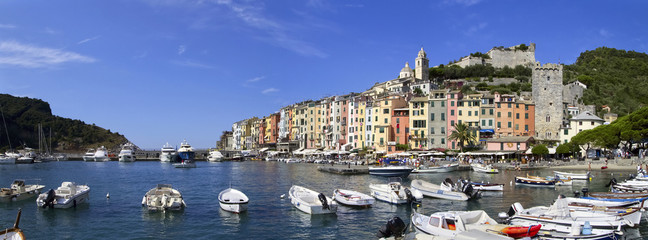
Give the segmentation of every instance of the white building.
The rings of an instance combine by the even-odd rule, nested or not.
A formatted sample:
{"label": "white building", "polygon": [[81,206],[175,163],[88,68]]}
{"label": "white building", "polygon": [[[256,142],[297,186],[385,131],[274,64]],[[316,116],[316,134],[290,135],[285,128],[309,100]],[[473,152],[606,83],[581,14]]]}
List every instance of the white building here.
{"label": "white building", "polygon": [[573,137],[583,130],[589,130],[601,125],[606,121],[594,115],[587,111],[585,111],[576,116],[569,119],[569,125],[563,129],[560,140],[561,143],[566,143],[570,141],[572,137]]}

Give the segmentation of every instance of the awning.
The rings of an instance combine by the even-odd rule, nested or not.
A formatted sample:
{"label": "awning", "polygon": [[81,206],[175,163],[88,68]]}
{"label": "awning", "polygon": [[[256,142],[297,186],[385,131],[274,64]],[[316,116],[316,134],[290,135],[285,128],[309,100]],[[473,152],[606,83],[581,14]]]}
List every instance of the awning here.
{"label": "awning", "polygon": [[494,129],[482,129],[481,128],[480,133],[494,133]]}

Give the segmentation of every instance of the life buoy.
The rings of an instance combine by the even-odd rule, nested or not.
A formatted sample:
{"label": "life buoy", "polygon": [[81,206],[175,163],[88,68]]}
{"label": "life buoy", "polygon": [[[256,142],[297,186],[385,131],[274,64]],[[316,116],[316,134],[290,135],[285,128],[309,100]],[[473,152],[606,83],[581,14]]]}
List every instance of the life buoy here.
{"label": "life buoy", "polygon": [[513,147],[513,143],[507,143],[508,148],[509,147]]}

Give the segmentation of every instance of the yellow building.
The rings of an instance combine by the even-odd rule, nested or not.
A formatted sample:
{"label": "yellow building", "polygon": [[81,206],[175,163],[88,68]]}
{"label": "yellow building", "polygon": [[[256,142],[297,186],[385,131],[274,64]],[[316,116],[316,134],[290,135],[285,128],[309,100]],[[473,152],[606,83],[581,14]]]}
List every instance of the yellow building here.
{"label": "yellow building", "polygon": [[475,137],[475,144],[479,144],[479,136],[480,106],[482,94],[470,94],[462,96],[464,97],[458,101],[457,114],[457,123],[461,124],[462,123],[466,124],[471,130],[471,134]]}
{"label": "yellow building", "polygon": [[375,152],[379,154],[386,154],[388,150],[388,146],[387,144],[393,134],[392,132],[391,121],[392,113],[394,109],[407,107],[407,102],[402,96],[398,95],[393,95],[375,101],[373,109],[374,109],[373,130],[373,143],[375,147]]}
{"label": "yellow building", "polygon": [[353,145],[357,148],[361,149],[367,146],[365,144],[366,136],[366,132],[365,115],[367,102],[366,100],[367,98],[363,96],[359,98],[358,103],[358,112],[356,120],[358,123],[357,122],[358,129],[355,134],[358,134],[358,139],[356,142],[357,145]]}
{"label": "yellow building", "polygon": [[427,138],[426,132],[429,135],[428,128],[428,114],[429,116],[428,107],[428,97],[418,97],[412,98],[409,102],[409,137],[410,135],[409,145],[410,149],[428,149]]}

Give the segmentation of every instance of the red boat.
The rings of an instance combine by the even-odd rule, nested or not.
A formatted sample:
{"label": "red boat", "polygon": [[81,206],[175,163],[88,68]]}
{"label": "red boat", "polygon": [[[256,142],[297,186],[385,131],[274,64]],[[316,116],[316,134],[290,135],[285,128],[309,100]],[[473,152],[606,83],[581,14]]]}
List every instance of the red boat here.
{"label": "red boat", "polygon": [[513,238],[517,238],[532,237],[536,235],[539,231],[541,227],[541,225],[534,225],[527,227],[519,226],[511,227],[507,227],[501,230],[501,232],[502,232]]}
{"label": "red boat", "polygon": [[602,171],[603,169],[607,169],[609,167],[607,166],[603,166],[601,167]]}

